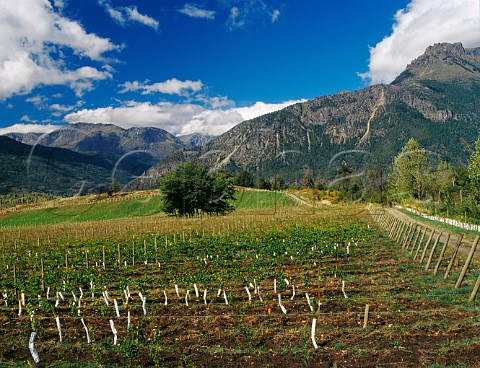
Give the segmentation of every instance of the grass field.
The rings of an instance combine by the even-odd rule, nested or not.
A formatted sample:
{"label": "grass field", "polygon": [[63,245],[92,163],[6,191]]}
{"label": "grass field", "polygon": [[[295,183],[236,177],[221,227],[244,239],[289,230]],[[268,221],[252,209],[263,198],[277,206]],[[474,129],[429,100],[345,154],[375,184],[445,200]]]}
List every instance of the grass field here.
{"label": "grass field", "polygon": [[[14,212],[7,213],[0,216],[1,225],[5,227],[14,226],[26,226],[92,221],[98,221],[125,218],[133,218],[141,216],[163,215],[161,210],[162,200],[158,192],[154,195],[141,198],[121,198],[114,200],[100,196],[90,196],[86,198],[79,198],[71,204],[54,201],[53,206],[38,209],[34,207]],[[277,208],[288,206],[298,206],[297,202],[284,193],[280,192],[257,191],[253,190],[240,190],[235,195],[236,199],[233,203],[237,210],[264,210],[273,211]]]}
{"label": "grass field", "polygon": [[[0,229],[3,240],[0,280],[0,366],[34,366],[28,347],[31,332],[36,331],[35,346],[41,361],[36,366],[119,367],[123,366],[206,367],[243,366],[276,367],[364,367],[387,366],[412,367],[475,367],[480,353],[478,302],[468,303],[468,298],[480,268],[476,261],[459,290],[453,286],[462,266],[462,258],[454,265],[450,277],[435,276],[377,227],[368,213],[357,206],[332,206],[315,210],[297,205],[287,195],[284,203],[269,192],[245,192],[240,202],[244,206],[230,215],[182,219],[156,215]],[[364,329],[364,310],[369,304],[369,321]],[[316,350],[312,340],[312,320],[317,322],[314,334]],[[115,345],[112,323],[118,337]],[[128,208],[131,198],[122,204]],[[72,211],[73,205],[62,209]]]}

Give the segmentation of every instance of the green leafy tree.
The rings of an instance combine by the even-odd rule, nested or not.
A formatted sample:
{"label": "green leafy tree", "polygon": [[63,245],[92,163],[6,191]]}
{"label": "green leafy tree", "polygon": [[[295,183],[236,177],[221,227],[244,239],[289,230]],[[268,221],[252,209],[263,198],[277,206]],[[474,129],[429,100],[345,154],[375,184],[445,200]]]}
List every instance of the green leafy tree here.
{"label": "green leafy tree", "polygon": [[307,188],[314,188],[315,184],[315,182],[312,169],[308,166],[305,166],[304,169],[304,175],[302,179],[302,184]]}
{"label": "green leafy tree", "polygon": [[315,179],[315,188],[319,190],[326,190],[329,184],[328,180],[324,178],[321,174],[318,174]]}
{"label": "green leafy tree", "polygon": [[258,181],[258,188],[260,189],[271,190],[272,188],[272,184],[267,180],[263,177],[260,177]]}
{"label": "green leafy tree", "polygon": [[283,178],[280,174],[277,174],[272,178],[271,183],[272,183],[271,188],[273,190],[281,190],[286,188],[286,184],[284,179]]}
{"label": "green leafy tree", "polygon": [[253,177],[249,172],[245,170],[241,170],[237,175],[235,179],[235,184],[239,186],[246,187],[252,187],[254,186]]}
{"label": "green leafy tree", "polygon": [[366,199],[373,202],[384,202],[384,190],[386,186],[386,178],[383,173],[383,169],[378,166],[367,171],[363,185],[364,187]]}
{"label": "green leafy tree", "polygon": [[419,147],[418,143],[415,139],[411,138],[402,149],[400,153],[394,158],[393,165],[393,171],[390,183],[390,189],[393,195],[398,196],[412,196],[415,198],[423,198],[431,184],[431,169],[428,163],[426,150]]}
{"label": "green leafy tree", "polygon": [[478,205],[480,202],[480,136],[475,143],[475,151],[471,155],[467,169],[469,186],[469,190],[475,201]]}
{"label": "green leafy tree", "polygon": [[115,179],[113,179],[111,183],[107,189],[107,192],[108,196],[113,196],[113,195],[121,190],[121,186],[119,182]]}
{"label": "green leafy tree", "polygon": [[234,207],[229,202],[234,199],[235,190],[232,177],[224,173],[208,172],[205,166],[191,161],[178,165],[171,173],[164,176],[160,181],[159,186],[164,198],[163,210],[169,214],[182,216],[199,214],[201,212],[210,214],[215,213],[225,213],[233,211]]}
{"label": "green leafy tree", "polygon": [[446,199],[454,188],[455,182],[455,173],[451,165],[445,161],[441,161],[438,165],[436,170],[434,184],[435,182],[435,189],[438,193],[439,200]]}

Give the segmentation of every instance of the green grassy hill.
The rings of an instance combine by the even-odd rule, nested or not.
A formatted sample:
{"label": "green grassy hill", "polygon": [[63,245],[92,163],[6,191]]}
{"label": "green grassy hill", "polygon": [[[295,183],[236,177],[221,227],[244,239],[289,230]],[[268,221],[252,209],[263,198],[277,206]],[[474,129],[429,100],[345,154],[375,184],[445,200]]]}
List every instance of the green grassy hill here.
{"label": "green grassy hill", "polygon": [[[140,216],[164,215],[161,209],[162,203],[162,197],[158,193],[145,197],[140,198],[124,197],[117,197],[113,200],[108,198],[104,195],[72,198],[68,200],[47,202],[42,206],[20,209],[14,212],[10,212],[0,215],[0,224],[5,227],[16,226],[25,226],[44,225],[57,223],[91,221],[110,220],[120,218],[132,218]],[[247,190],[238,190],[234,204],[237,210],[273,209],[288,206],[298,206],[297,202],[286,194],[278,192]]]}

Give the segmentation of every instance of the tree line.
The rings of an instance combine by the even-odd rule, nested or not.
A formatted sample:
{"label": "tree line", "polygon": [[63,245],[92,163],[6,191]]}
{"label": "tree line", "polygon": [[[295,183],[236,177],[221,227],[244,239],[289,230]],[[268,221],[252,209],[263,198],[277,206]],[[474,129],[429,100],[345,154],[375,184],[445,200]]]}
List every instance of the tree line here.
{"label": "tree line", "polygon": [[387,189],[389,197],[392,202],[399,203],[403,201],[414,200],[421,202],[432,212],[452,216],[462,216],[480,220],[480,136],[476,142],[469,159],[464,166],[454,167],[446,161],[441,161],[436,164],[432,153],[421,147],[415,139],[410,139],[393,161]]}
{"label": "tree line", "polygon": [[243,169],[235,173],[209,171],[206,167],[199,163],[187,162],[179,166],[161,180],[159,185],[164,197],[164,210],[168,213],[176,215],[195,215],[201,213],[214,214],[223,214],[233,211],[233,205],[235,186],[250,187],[268,190],[280,190],[288,188],[308,188],[322,193],[336,191],[342,201],[366,201],[395,204],[413,202],[420,203],[433,213],[451,216],[460,216],[480,219],[480,136],[468,161],[463,166],[453,167],[451,163],[444,161],[438,161],[437,155],[420,146],[416,140],[411,138],[394,158],[389,168],[375,166],[360,170],[342,161],[336,168],[334,179],[312,171],[308,166],[304,167],[303,177],[294,183],[286,183],[279,174],[269,178],[255,176]]}

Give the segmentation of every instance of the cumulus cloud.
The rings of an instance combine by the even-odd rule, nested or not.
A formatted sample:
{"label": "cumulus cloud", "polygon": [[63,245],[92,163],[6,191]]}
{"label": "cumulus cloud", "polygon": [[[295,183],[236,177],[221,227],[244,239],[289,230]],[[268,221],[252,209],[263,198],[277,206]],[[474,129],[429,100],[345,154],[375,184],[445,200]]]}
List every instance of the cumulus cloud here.
{"label": "cumulus cloud", "polygon": [[136,102],[128,102],[124,106],[116,107],[108,107],[93,109],[83,109],[65,116],[64,120],[71,123],[81,122],[96,123],[111,123],[125,128],[134,127],[156,127],[164,129],[174,134],[180,132],[179,128],[193,117],[204,110],[202,106],[194,104],[176,104],[168,102],[163,102],[156,104],[149,102],[138,103]]}
{"label": "cumulus cloud", "polygon": [[86,90],[92,89],[94,81],[103,80],[111,77],[110,72],[89,66],[83,66],[77,69],[69,69],[63,55],[63,49],[69,49],[83,61],[86,58],[96,61],[105,62],[104,54],[108,52],[119,48],[108,39],[89,33],[78,23],[64,17],[55,11],[48,0],[20,0],[16,1],[3,1],[0,10],[0,100],[4,99],[16,94],[23,94],[28,93],[38,85],[69,85],[79,96]]}
{"label": "cumulus cloud", "polygon": [[208,10],[202,9],[197,6],[193,4],[185,4],[184,6],[179,12],[193,18],[200,18],[204,19],[213,20],[215,16],[215,11]]}
{"label": "cumulus cloud", "polygon": [[39,133],[43,134],[45,133],[49,133],[59,128],[60,127],[50,124],[45,125],[41,124],[24,124],[20,123],[4,128],[0,128],[0,135],[4,135],[10,133]]}
{"label": "cumulus cloud", "polygon": [[302,102],[306,102],[308,100],[303,99],[301,100],[291,100],[284,102],[275,104],[269,103],[265,103],[260,101],[250,106],[244,107],[239,107],[232,109],[239,113],[242,116],[243,120],[249,120],[257,117],[263,115],[276,111],[280,110],[291,105]]}
{"label": "cumulus cloud", "polygon": [[119,92],[124,93],[134,91],[141,91],[142,94],[160,93],[174,95],[180,95],[184,96],[189,94],[191,92],[196,92],[200,91],[203,87],[203,83],[199,80],[195,81],[187,80],[183,81],[173,78],[166,81],[152,84],[148,84],[148,81],[142,82],[135,81],[131,82],[127,82],[118,86],[123,87]]}
{"label": "cumulus cloud", "polygon": [[151,28],[158,30],[159,26],[159,22],[155,19],[147,15],[141,14],[138,10],[138,6],[120,7],[112,7],[110,0],[99,0],[98,2],[105,10],[110,17],[119,24],[123,26],[133,23],[138,23]]}
{"label": "cumulus cloud", "polygon": [[203,133],[215,135],[221,134],[243,121],[251,119],[267,113],[279,110],[292,104],[305,101],[289,101],[277,104],[270,104],[259,102],[247,107],[234,107],[226,109],[219,109],[209,108],[196,104],[180,104],[165,102],[154,104],[150,102],[139,103],[130,101],[119,107],[108,107],[93,109],[83,109],[65,116],[64,120],[70,123],[82,122],[97,123],[112,123],[125,128],[151,126],[161,128],[177,135],[183,135],[193,133]]}
{"label": "cumulus cloud", "polygon": [[370,49],[369,71],[359,75],[363,78],[369,80],[371,84],[384,83],[390,83],[400,74],[411,61],[422,54],[429,45],[441,42],[462,42],[465,47],[480,47],[480,6],[478,0],[412,0],[405,9],[399,10],[395,15],[395,22],[392,28],[392,33]]}

